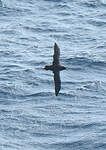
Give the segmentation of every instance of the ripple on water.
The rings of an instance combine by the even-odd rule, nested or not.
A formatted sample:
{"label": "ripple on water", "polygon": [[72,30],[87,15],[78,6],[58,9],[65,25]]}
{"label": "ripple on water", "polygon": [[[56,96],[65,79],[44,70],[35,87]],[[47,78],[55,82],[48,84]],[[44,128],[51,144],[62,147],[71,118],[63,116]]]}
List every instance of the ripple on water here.
{"label": "ripple on water", "polygon": [[[106,107],[106,74],[105,29],[106,21],[105,23],[106,16],[105,9],[106,5],[105,0],[84,0],[80,1],[76,0],[41,0],[36,2],[35,0],[7,1],[2,1],[4,7],[0,7],[0,85],[0,149],[8,149],[13,150],[17,149],[28,150],[36,150],[34,149],[42,150],[46,149],[50,150],[54,149],[73,150],[86,150],[84,149],[97,150],[106,149]],[[55,96],[53,73],[43,69],[45,65],[52,63],[53,56],[53,48],[54,42],[57,42],[61,50],[61,62],[67,69],[60,73],[61,79],[61,89],[58,96]]]}

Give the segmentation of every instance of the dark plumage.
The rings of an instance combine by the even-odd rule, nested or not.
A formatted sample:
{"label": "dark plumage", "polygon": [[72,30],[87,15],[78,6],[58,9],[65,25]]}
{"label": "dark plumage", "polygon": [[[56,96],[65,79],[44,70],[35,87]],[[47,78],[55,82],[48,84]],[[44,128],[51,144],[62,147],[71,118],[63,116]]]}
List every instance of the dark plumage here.
{"label": "dark plumage", "polygon": [[44,69],[53,71],[54,75],[55,90],[55,95],[57,96],[61,88],[60,72],[61,71],[67,68],[65,68],[65,67],[60,65],[59,60],[60,54],[60,50],[57,44],[55,42],[54,46],[54,50],[53,61],[52,65],[48,66],[44,66],[46,67]]}

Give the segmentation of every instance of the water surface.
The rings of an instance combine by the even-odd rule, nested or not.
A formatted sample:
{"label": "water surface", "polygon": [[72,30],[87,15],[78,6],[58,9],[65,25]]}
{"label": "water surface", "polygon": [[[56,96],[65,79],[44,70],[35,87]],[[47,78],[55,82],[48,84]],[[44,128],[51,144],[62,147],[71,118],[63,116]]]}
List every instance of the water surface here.
{"label": "water surface", "polygon": [[[61,149],[64,150],[106,150],[106,1],[101,0],[70,0],[38,0],[40,1],[32,0],[7,0],[2,0],[2,4],[0,1],[0,132],[0,149],[3,150],[46,150],[44,149],[53,150]],[[57,42],[61,50],[61,64],[65,66],[67,69],[61,72],[62,87],[58,97],[55,96],[54,91],[53,72],[46,71],[42,68],[52,62],[53,48],[54,42]]]}

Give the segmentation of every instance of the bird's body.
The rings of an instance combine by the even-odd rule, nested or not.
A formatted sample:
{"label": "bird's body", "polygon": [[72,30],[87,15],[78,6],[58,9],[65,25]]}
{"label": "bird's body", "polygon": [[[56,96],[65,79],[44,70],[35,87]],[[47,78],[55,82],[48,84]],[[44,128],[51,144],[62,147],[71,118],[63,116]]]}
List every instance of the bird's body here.
{"label": "bird's body", "polygon": [[59,92],[61,87],[60,72],[61,71],[67,68],[65,68],[65,67],[60,65],[59,60],[60,54],[60,50],[57,44],[55,42],[54,49],[53,61],[52,65],[48,66],[44,66],[46,67],[44,69],[53,71],[54,75],[55,90],[55,92],[56,96],[57,96]]}
{"label": "bird's body", "polygon": [[57,65],[51,65],[49,66],[45,66],[46,71],[47,70],[50,70],[54,72],[57,71],[61,71],[67,68],[63,67],[65,66]]}

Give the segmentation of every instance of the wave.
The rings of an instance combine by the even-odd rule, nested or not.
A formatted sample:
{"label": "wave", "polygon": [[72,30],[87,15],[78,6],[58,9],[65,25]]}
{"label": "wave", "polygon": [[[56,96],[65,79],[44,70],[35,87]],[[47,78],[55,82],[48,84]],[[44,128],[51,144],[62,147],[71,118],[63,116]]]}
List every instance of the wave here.
{"label": "wave", "polygon": [[91,68],[92,67],[96,66],[101,67],[105,67],[106,65],[106,61],[93,60],[89,58],[83,57],[73,57],[75,58],[70,58],[66,59],[66,63],[68,64],[75,65],[76,67],[76,65],[81,67],[82,66],[86,66]]}
{"label": "wave", "polygon": [[42,97],[46,97],[52,95],[52,93],[50,92],[36,92],[38,93],[30,94],[18,95],[20,97],[25,98],[29,98],[27,99],[31,98]]}
{"label": "wave", "polygon": [[95,26],[102,27],[106,27],[106,21],[102,20],[97,20],[91,19],[87,21],[88,23],[94,25]]}
{"label": "wave", "polygon": [[101,5],[102,6],[106,7],[106,1],[105,0],[101,0],[99,1]]}
{"label": "wave", "polygon": [[[45,26],[44,28],[43,21],[41,24],[41,27],[33,27],[27,26],[23,26],[23,30],[24,29],[27,31],[29,31],[33,33],[35,32],[36,33],[40,33],[38,32],[45,33],[53,33],[51,34],[56,33],[61,33],[66,32],[61,28],[57,28],[49,27],[49,23],[46,28]],[[64,13],[64,15],[65,15],[65,14]]]}
{"label": "wave", "polygon": [[100,6],[101,2],[98,0],[89,0],[87,1],[82,1],[81,4],[86,7],[92,8],[96,8]]}
{"label": "wave", "polygon": [[96,143],[95,145],[95,149],[100,149],[105,150],[106,148],[106,143],[104,142],[99,142],[101,143]]}
{"label": "wave", "polygon": [[47,1],[50,2],[48,1],[53,2],[61,2],[65,0],[45,0],[43,1]]}
{"label": "wave", "polygon": [[85,149],[83,150],[88,149],[92,149],[91,143],[93,142],[89,139],[90,140],[88,140],[84,138],[80,138],[82,139],[75,140],[71,140],[71,139],[67,141],[69,142],[61,141],[63,142],[58,142],[51,144],[49,144],[50,149],[51,148],[52,148],[56,149],[54,148],[59,149],[65,150],[64,149],[70,150],[71,148],[72,150],[77,149],[83,149],[81,150]]}
{"label": "wave", "polygon": [[2,5],[2,1],[0,0],[0,7],[4,6]]}
{"label": "wave", "polygon": [[[18,97],[24,99],[29,99],[27,100],[31,99],[35,99],[39,97],[42,98],[48,98],[48,96],[50,100],[52,96],[53,97],[56,98],[55,95],[54,90],[53,88],[52,91],[53,92],[46,92],[48,91],[42,92],[38,92],[31,94],[23,94],[25,93],[21,94],[17,94],[16,97],[17,95],[17,99]],[[60,92],[59,94],[59,98],[58,96],[57,99],[58,99],[62,97],[69,98],[73,98],[77,95],[75,95],[71,93]],[[50,91],[50,90],[49,89],[49,91]]]}
{"label": "wave", "polygon": [[95,11],[98,7],[99,9],[102,8],[104,9],[106,6],[106,1],[104,0],[87,0],[85,1],[80,2],[81,7],[82,6],[87,7],[90,9],[95,9]]}

